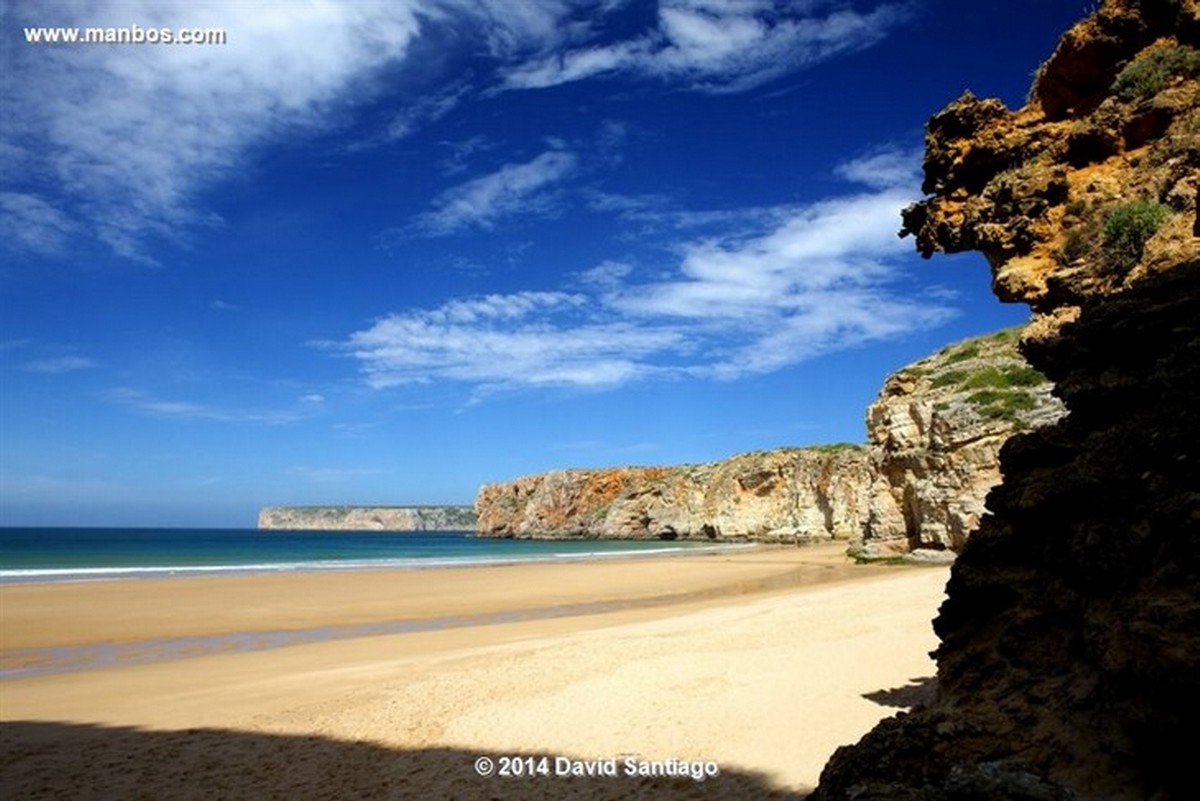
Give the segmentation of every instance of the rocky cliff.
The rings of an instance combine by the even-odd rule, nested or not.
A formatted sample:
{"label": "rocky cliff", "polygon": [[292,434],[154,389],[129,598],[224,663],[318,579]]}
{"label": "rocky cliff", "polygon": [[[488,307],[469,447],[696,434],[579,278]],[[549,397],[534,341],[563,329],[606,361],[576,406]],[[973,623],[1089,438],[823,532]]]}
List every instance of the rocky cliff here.
{"label": "rocky cliff", "polygon": [[867,412],[868,443],[803,449],[787,448],[738,455],[724,461],[700,465],[555,471],[482,487],[476,499],[479,533],[485,536],[698,539],[780,541],[844,539],[863,556],[877,557],[923,549],[958,551],[981,515],[985,493],[1000,480],[997,457],[1000,445],[1015,432],[1056,420],[1062,409],[1045,378],[1029,367],[1015,350],[1016,330],[961,342],[889,376],[878,399]]}
{"label": "rocky cliff", "polygon": [[824,450],[784,449],[744,454],[711,464],[670,467],[640,467],[591,470],[562,470],[521,478],[511,483],[484,485],[475,500],[481,536],[551,537],[680,538],[781,540],[851,538],[867,516],[869,472],[865,450],[855,446]]}
{"label": "rocky cliff", "polygon": [[938,636],[936,694],[924,705],[882,723],[855,746],[839,749],[825,769],[814,798],[903,801],[910,799],[1195,799],[1196,780],[1187,749],[1200,719],[1200,279],[1200,52],[1200,4],[1195,0],[1106,0],[1093,15],[1068,31],[1039,73],[1028,106],[1013,113],[997,101],[964,96],[931,119],[926,130],[925,190],[931,197],[905,211],[904,225],[924,254],[979,249],[990,261],[996,294],[1030,304],[1036,316],[1022,344],[1029,361],[1053,380],[1070,413],[1055,424],[1008,440],[1001,453],[1004,482],[988,496],[988,511],[953,567],[946,600],[933,624]]}
{"label": "rocky cliff", "polygon": [[356,506],[303,506],[299,507],[265,507],[259,513],[258,528],[277,530],[361,530],[384,531],[469,531],[475,528],[476,520],[473,508],[464,506],[363,507]]}
{"label": "rocky cliff", "polygon": [[1054,385],[1026,363],[1015,348],[1021,329],[1010,329],[952,345],[888,377],[877,400],[867,410],[868,451],[871,469],[869,513],[854,544],[861,555],[875,557],[921,550],[960,551],[984,512],[984,500],[989,490],[1000,481],[999,450],[1015,432],[1033,429],[1057,420],[1063,412],[1061,402],[1051,394]]}

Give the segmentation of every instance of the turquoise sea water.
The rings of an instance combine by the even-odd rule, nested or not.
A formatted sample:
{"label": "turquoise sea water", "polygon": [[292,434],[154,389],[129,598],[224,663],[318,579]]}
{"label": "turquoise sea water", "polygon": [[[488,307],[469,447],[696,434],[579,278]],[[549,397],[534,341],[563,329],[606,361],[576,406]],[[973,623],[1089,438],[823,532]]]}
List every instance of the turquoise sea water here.
{"label": "turquoise sea water", "polygon": [[705,545],[651,541],[539,541],[477,538],[462,532],[389,533],[385,532],[266,531],[250,529],[96,528],[0,528],[0,583],[49,582],[204,575],[362,569],[442,567],[552,560],[605,558],[651,553],[694,552]]}

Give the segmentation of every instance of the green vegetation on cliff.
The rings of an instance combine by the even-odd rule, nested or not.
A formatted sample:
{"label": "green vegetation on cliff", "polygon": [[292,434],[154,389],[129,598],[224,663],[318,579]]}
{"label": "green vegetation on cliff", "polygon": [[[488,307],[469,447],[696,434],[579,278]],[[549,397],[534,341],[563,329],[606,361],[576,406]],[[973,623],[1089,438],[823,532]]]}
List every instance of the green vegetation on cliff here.
{"label": "green vegetation on cliff", "polygon": [[1167,206],[1154,202],[1141,200],[1116,206],[1106,216],[1103,228],[1103,240],[1111,261],[1117,266],[1127,269],[1141,261],[1146,243],[1160,227],[1170,214],[1170,210]]}
{"label": "green vegetation on cliff", "polygon": [[1046,377],[1027,363],[1016,349],[1022,327],[1014,327],[947,346],[933,356],[902,372],[928,382],[927,388],[937,397],[932,408],[942,415],[967,413],[983,421],[1003,421],[1012,425],[1015,430],[1024,430],[1032,426],[1048,400],[1049,383]]}
{"label": "green vegetation on cliff", "polygon": [[1170,45],[1154,48],[1132,61],[1118,74],[1112,86],[1113,93],[1125,100],[1144,100],[1155,96],[1175,80],[1183,80],[1200,76],[1200,52],[1189,46]]}

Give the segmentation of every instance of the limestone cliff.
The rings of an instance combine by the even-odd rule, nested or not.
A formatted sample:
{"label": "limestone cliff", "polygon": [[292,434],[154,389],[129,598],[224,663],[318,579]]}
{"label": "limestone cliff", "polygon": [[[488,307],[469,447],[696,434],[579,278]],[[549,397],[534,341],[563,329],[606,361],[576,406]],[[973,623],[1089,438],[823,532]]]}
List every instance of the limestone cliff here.
{"label": "limestone cliff", "polygon": [[258,529],[288,530],[456,531],[469,531],[475,528],[475,515],[470,507],[458,506],[360,507],[356,506],[301,506],[297,507],[265,507],[259,512]]}
{"label": "limestone cliff", "polygon": [[1180,799],[1197,797],[1194,768],[1187,754],[1200,714],[1200,274],[1200,4],[1195,0],[1105,0],[1096,12],[1067,33],[1038,75],[1029,105],[1013,113],[997,101],[964,96],[931,119],[926,130],[925,191],[932,196],[904,212],[904,225],[924,254],[978,249],[989,259],[998,296],[1028,303],[1037,314],[1022,344],[1029,361],[1053,380],[1069,411],[1058,423],[1010,439],[1000,453],[1004,482],[988,496],[988,511],[953,567],[947,599],[933,625],[939,637],[937,691],[926,704],[882,723],[856,745],[840,749],[827,765],[813,799],[905,800],[926,799]]}
{"label": "limestone cliff", "polygon": [[481,536],[553,537],[678,538],[779,540],[851,538],[867,515],[868,463],[864,449],[852,447],[826,450],[783,449],[743,454],[721,462],[687,466],[555,471],[482,487],[475,502]]}
{"label": "limestone cliff", "polygon": [[1045,378],[1028,367],[1015,349],[1016,331],[1007,331],[953,345],[891,376],[867,414],[868,444],[779,449],[738,455],[724,461],[700,465],[555,471],[482,487],[476,499],[479,533],[485,536],[697,539],[779,541],[843,539],[862,555],[876,557],[922,549],[957,552],[980,517],[986,492],[1000,480],[996,453],[1010,434],[1055,420],[1062,410]]}
{"label": "limestone cliff", "polygon": [[984,500],[989,490],[1000,481],[999,449],[1013,433],[1045,425],[1062,415],[1062,403],[1051,394],[1052,384],[1027,364],[1014,347],[1021,329],[1010,329],[952,345],[888,377],[880,394],[867,410],[868,451],[871,465],[869,516],[863,523],[859,555],[884,556],[920,550],[959,551],[984,512]]}

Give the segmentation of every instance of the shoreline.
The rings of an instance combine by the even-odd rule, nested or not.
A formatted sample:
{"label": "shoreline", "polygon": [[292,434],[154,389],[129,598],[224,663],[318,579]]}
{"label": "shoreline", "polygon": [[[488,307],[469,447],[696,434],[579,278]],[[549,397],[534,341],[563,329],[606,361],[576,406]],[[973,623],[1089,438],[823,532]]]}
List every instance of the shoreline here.
{"label": "shoreline", "polygon": [[[775,543],[755,542],[694,542],[675,544],[647,541],[647,547],[624,550],[597,550],[517,556],[502,554],[483,556],[407,557],[360,559],[343,559],[213,564],[0,568],[0,587],[35,584],[52,584],[112,581],[278,575],[365,571],[428,570],[547,563],[557,563],[645,557],[691,556],[761,548],[784,547]],[[566,542],[570,548],[577,548],[590,542],[643,542],[635,540],[531,539],[516,541],[542,543]],[[820,542],[805,545],[823,545],[828,543]]]}
{"label": "shoreline", "polygon": [[[5,786],[63,788],[49,764],[98,771],[101,785],[113,745],[98,745],[96,760],[76,754],[79,739],[120,728],[121,759],[133,764],[164,738],[185,743],[215,735],[230,748],[251,748],[245,737],[269,737],[273,748],[305,747],[315,737],[327,743],[370,742],[383,758],[424,766],[432,758],[454,780],[479,781],[464,754],[558,753],[595,761],[623,753],[718,762],[730,782],[754,770],[777,788],[810,786],[833,747],[852,741],[895,709],[867,697],[933,674],[928,652],[936,642],[929,624],[945,584],[945,568],[850,565],[839,542],[804,548],[757,549],[729,554],[449,569],[6,586],[0,588],[4,636],[1,654],[10,657],[24,648],[127,644],[133,653],[157,637],[244,637],[253,643],[264,630],[298,632],[399,621],[424,622],[411,630],[312,640],[283,647],[195,649],[164,661],[117,660],[78,672],[4,678],[1,717],[5,750],[15,755],[0,771]],[[190,769],[198,779],[216,768],[206,756]],[[461,625],[437,625],[455,615]]]}
{"label": "shoreline", "polygon": [[[224,575],[154,577],[70,582],[21,582],[0,584],[0,614],[5,624],[1,654],[13,649],[245,632],[263,629],[305,629],[352,622],[363,623],[524,610],[588,603],[663,606],[697,600],[867,577],[861,566],[848,563],[842,542],[800,548],[764,546],[730,552],[629,555],[619,559],[570,559],[444,566],[436,569],[368,568],[340,571],[297,571]],[[285,625],[265,625],[273,619]]]}
{"label": "shoreline", "polygon": [[[167,661],[210,654],[261,651],[319,642],[497,625],[506,623],[579,617],[636,610],[650,610],[822,584],[830,581],[853,580],[848,576],[823,576],[802,566],[776,574],[741,580],[734,585],[704,587],[644,596],[561,602],[552,605],[478,611],[428,617],[395,618],[371,622],[331,623],[299,628],[243,630],[199,633],[121,641],[104,640],[88,644],[12,647],[8,640],[0,651],[0,680],[30,677]],[[461,570],[471,570],[545,564],[542,559],[513,563],[497,562],[454,567]],[[686,554],[672,552],[635,556],[648,559],[672,558]],[[389,569],[361,571],[379,574],[383,578],[395,578]],[[552,564],[592,561],[588,559],[566,559]],[[262,574],[235,574],[239,578],[251,579]],[[313,575],[297,571],[287,576]],[[60,586],[58,582],[39,586]]]}

